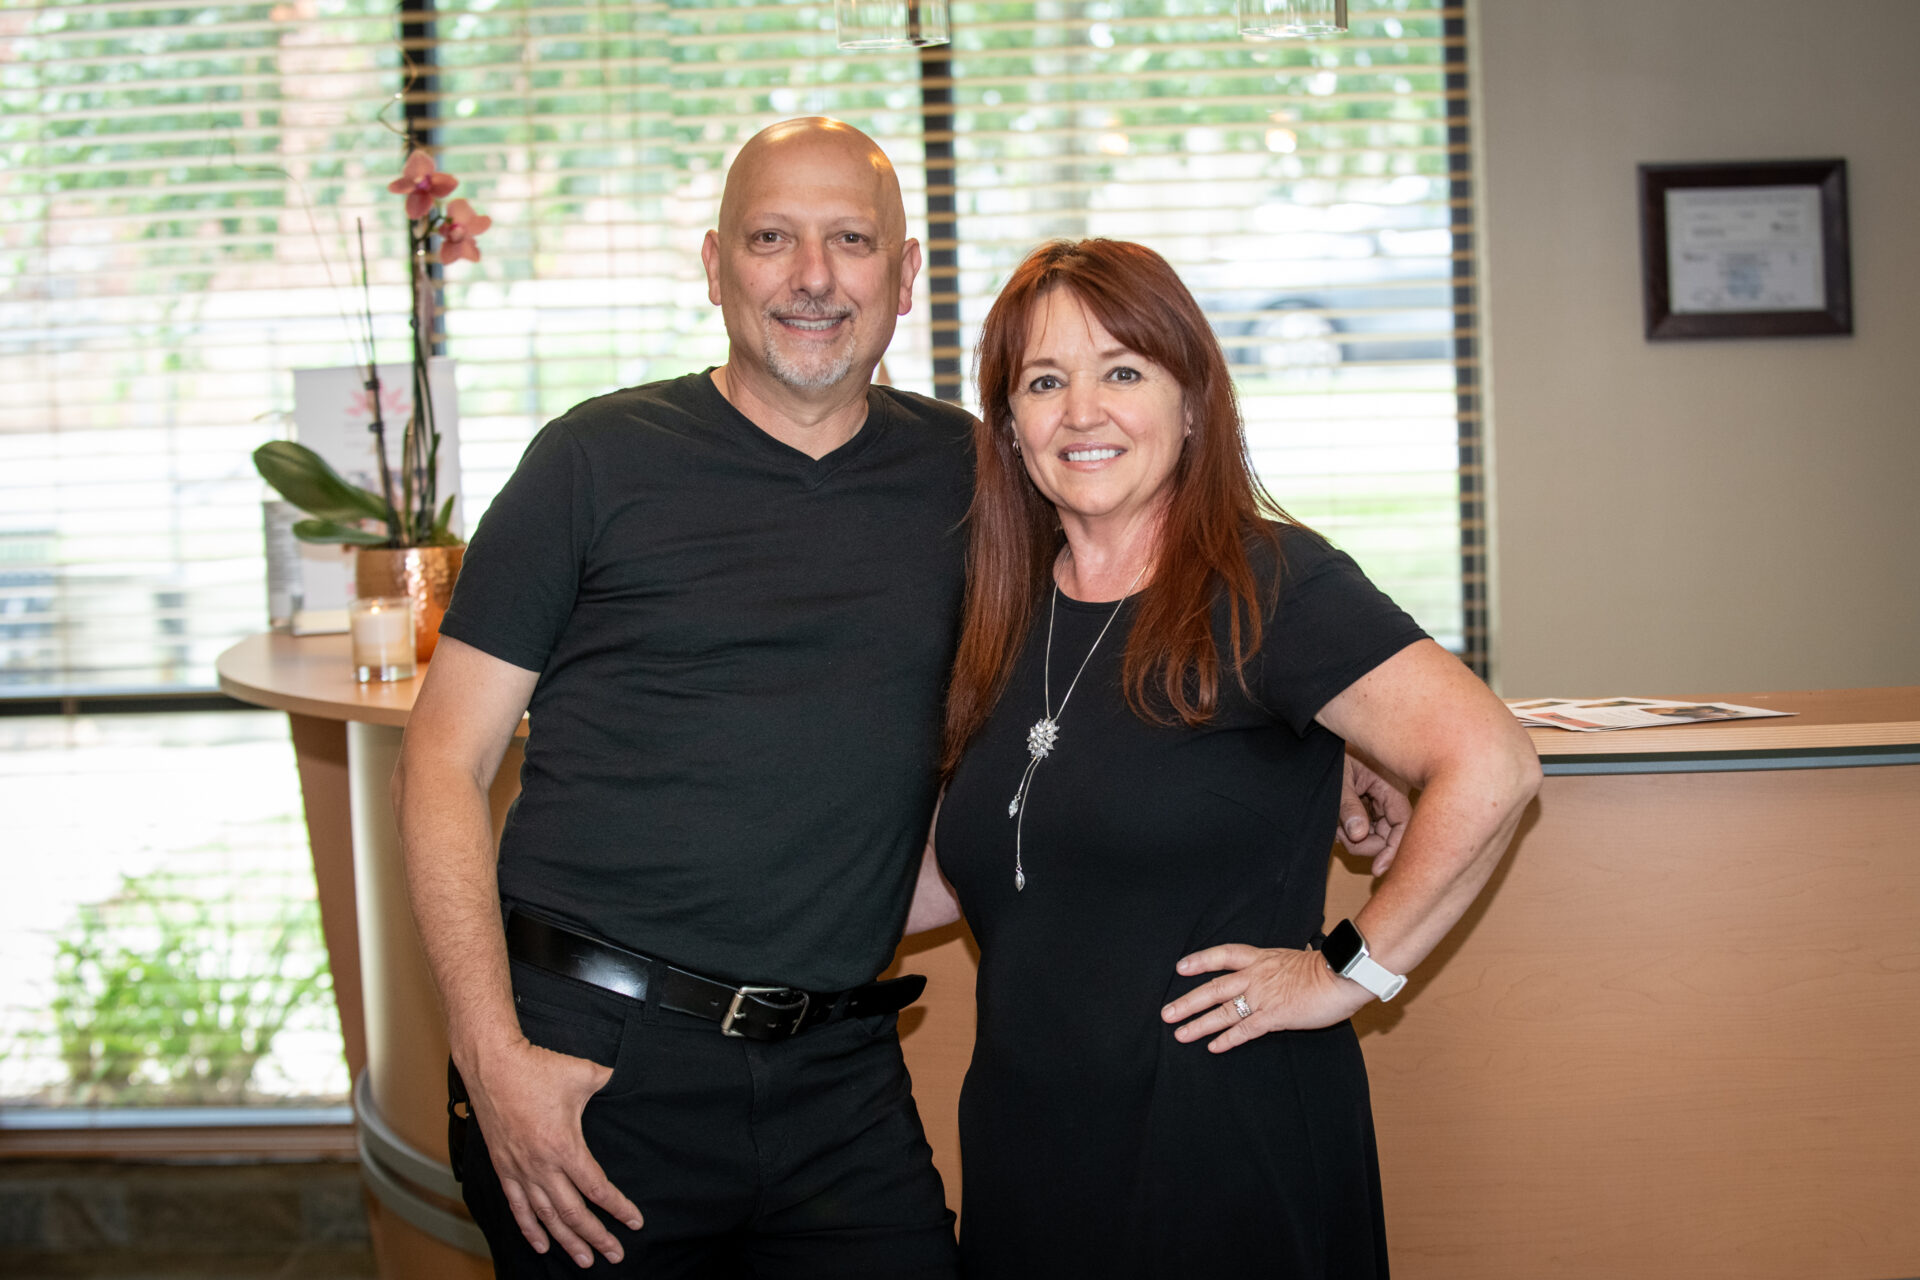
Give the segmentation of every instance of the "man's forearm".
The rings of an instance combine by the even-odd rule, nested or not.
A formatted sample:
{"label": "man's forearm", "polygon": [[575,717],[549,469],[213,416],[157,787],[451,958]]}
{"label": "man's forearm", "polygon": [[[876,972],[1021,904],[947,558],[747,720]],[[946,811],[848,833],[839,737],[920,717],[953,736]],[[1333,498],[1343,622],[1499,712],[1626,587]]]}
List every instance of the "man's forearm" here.
{"label": "man's forearm", "polygon": [[409,763],[404,759],[394,778],[394,799],[404,851],[408,890],[420,939],[447,1016],[450,1046],[456,1062],[464,1069],[472,1068],[475,1054],[495,1043],[518,1040],[521,1033],[514,1010],[497,883],[497,865],[487,793],[467,775]]}

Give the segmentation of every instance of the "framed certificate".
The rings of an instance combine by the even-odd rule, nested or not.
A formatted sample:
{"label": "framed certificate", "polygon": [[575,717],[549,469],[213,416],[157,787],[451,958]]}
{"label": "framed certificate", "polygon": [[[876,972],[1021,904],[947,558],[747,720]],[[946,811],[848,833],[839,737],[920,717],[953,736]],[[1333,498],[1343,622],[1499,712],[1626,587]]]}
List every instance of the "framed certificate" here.
{"label": "framed certificate", "polygon": [[1852,323],[1845,163],[1843,159],[1708,164],[1644,164],[1639,166],[1645,332],[1649,340],[1851,334]]}

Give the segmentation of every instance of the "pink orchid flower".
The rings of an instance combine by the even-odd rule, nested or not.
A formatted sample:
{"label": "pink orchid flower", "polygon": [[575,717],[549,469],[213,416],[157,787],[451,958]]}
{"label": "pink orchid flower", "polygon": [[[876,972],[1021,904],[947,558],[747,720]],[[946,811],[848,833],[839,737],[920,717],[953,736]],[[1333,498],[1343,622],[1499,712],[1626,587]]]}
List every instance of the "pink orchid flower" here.
{"label": "pink orchid flower", "polygon": [[[412,406],[409,397],[397,389],[383,388],[379,403],[386,417],[403,419]],[[370,393],[359,389],[351,394],[346,411],[351,417],[370,420],[373,416],[373,402]]]}
{"label": "pink orchid flower", "polygon": [[447,218],[440,230],[442,239],[440,255],[443,264],[463,260],[479,261],[482,256],[476,239],[490,228],[492,220],[489,216],[475,214],[468,200],[460,199],[448,203]]}
{"label": "pink orchid flower", "polygon": [[432,157],[424,151],[414,151],[407,159],[402,176],[389,184],[389,192],[406,195],[406,214],[409,219],[417,219],[425,216],[437,200],[451,193],[458,186],[459,180],[454,176],[437,172],[437,167]]}

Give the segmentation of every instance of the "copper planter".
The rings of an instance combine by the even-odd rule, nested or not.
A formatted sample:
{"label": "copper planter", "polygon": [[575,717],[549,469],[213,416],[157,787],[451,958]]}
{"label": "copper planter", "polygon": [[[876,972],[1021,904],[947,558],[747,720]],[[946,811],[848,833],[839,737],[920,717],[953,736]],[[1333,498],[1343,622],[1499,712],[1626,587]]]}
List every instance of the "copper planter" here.
{"label": "copper planter", "polygon": [[429,662],[438,641],[440,623],[449,604],[464,555],[465,544],[452,545],[398,549],[359,547],[355,567],[355,589],[358,596],[407,596],[412,602],[416,661]]}

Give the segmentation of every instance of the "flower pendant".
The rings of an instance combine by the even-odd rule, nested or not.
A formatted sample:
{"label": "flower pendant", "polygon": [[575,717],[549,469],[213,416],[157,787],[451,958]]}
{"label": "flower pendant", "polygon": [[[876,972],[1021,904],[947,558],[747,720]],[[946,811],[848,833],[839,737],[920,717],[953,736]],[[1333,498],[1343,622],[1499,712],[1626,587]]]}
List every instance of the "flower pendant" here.
{"label": "flower pendant", "polygon": [[1027,743],[1030,756],[1037,761],[1049,755],[1058,738],[1060,728],[1052,717],[1043,717],[1031,727],[1027,736]]}

